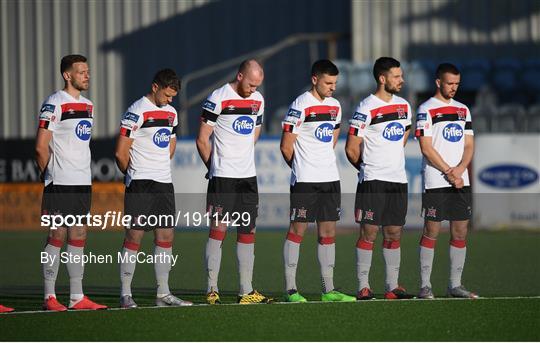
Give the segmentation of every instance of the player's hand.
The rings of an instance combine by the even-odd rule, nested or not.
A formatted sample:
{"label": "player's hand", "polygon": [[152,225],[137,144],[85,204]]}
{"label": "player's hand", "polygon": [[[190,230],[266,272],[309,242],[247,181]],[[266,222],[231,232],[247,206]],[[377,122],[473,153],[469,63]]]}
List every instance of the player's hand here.
{"label": "player's hand", "polygon": [[464,182],[463,178],[459,177],[461,178],[456,179],[456,181],[454,183],[454,187],[458,189],[460,189],[464,187]]}
{"label": "player's hand", "polygon": [[451,168],[451,169],[450,173],[454,179],[456,179],[461,178],[465,170],[465,169],[459,166],[458,166]]}
{"label": "player's hand", "polygon": [[456,177],[452,170],[455,168],[450,167],[444,172],[445,176],[445,177],[449,183],[454,184],[456,180]]}

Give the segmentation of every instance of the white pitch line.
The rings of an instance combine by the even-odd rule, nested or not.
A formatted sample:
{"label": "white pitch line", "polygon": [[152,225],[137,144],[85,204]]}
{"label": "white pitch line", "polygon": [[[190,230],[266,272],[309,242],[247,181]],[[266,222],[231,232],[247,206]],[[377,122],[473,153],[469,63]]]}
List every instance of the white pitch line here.
{"label": "white pitch line", "polygon": [[[515,297],[482,297],[475,299],[451,298],[420,299],[397,299],[393,300],[383,299],[375,299],[363,301],[358,301],[355,303],[389,302],[387,303],[400,302],[427,302],[425,303],[440,301],[471,301],[494,300],[505,300],[528,299],[540,299],[540,296],[519,296]],[[98,312],[119,311],[136,311],[139,309],[153,309],[176,308],[178,307],[143,306],[135,309],[125,309],[117,307],[113,308],[109,308],[106,310],[101,310]],[[34,314],[45,313],[49,314],[62,313],[60,312],[40,310],[34,311],[16,311],[8,313],[2,313],[1,315]],[[303,306],[313,304],[329,304],[328,302],[316,301],[310,301],[306,303],[275,302],[269,305],[284,305]],[[262,304],[248,304],[229,303],[225,304],[216,305],[202,304],[195,304],[192,306],[183,306],[186,307],[198,307],[217,306],[215,307],[229,306],[264,305]],[[89,312],[93,310],[70,310],[66,312]]]}

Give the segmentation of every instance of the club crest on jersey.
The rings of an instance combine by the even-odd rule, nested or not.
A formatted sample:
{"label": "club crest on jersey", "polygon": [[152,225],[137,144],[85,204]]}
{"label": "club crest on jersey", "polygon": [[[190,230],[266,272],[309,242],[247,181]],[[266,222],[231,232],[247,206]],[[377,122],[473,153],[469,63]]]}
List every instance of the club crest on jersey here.
{"label": "club crest on jersey", "polygon": [[163,128],[159,130],[154,134],[153,139],[154,144],[160,148],[164,148],[168,147],[170,139],[170,130],[166,128]]}
{"label": "club crest on jersey", "polygon": [[252,115],[254,115],[258,113],[259,109],[259,105],[256,103],[252,103],[251,106]]}
{"label": "club crest on jersey", "polygon": [[397,122],[392,122],[385,127],[382,134],[385,139],[392,141],[397,141],[401,139],[404,135],[405,131],[404,127],[399,123]]}
{"label": "club crest on jersey", "polygon": [[426,216],[429,217],[436,218],[437,214],[435,213],[437,212],[435,208],[431,207],[427,209],[427,211]]}
{"label": "club crest on jersey", "polygon": [[334,128],[333,125],[328,123],[324,123],[315,129],[315,136],[319,141],[327,143],[331,141],[333,137],[333,132]]}
{"label": "club crest on jersey", "polygon": [[397,108],[398,118],[401,119],[406,119],[407,117],[407,113],[406,113],[404,108],[400,107]]}
{"label": "club crest on jersey", "polygon": [[456,112],[458,116],[458,119],[462,121],[465,121],[466,119],[466,115],[465,111],[461,110],[463,109],[458,109]]}
{"label": "club crest on jersey", "polygon": [[453,123],[449,123],[451,124],[446,125],[443,130],[443,136],[447,141],[452,142],[456,142],[460,141],[463,135],[463,130],[460,125]]}
{"label": "club crest on jersey", "polygon": [[88,104],[87,103],[86,110],[90,118],[92,117],[92,105]]}
{"label": "club crest on jersey", "polygon": [[335,121],[337,117],[337,111],[332,109],[333,110],[329,110],[329,113],[332,121]]}
{"label": "club crest on jersey", "polygon": [[236,119],[233,123],[232,127],[234,131],[240,134],[245,135],[251,134],[254,128],[254,121],[248,116],[241,116]]}
{"label": "club crest on jersey", "polygon": [[90,139],[91,133],[91,129],[92,125],[89,121],[85,120],[81,120],[75,127],[75,133],[78,138],[84,141],[86,141]]}

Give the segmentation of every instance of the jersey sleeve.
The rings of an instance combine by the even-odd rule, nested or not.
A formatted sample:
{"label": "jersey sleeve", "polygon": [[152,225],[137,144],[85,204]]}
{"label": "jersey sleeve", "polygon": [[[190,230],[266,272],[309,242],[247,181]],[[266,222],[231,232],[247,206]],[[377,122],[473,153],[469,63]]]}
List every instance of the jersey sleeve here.
{"label": "jersey sleeve", "polygon": [[204,102],[202,106],[202,111],[201,120],[206,123],[212,126],[215,126],[216,122],[221,111],[221,101],[216,91],[214,91]]}
{"label": "jersey sleeve", "polygon": [[360,137],[364,137],[367,129],[371,121],[371,116],[368,108],[361,103],[356,109],[352,117],[349,121],[349,135],[352,135]]}
{"label": "jersey sleeve", "polygon": [[120,128],[120,135],[130,138],[135,139],[138,133],[138,129],[142,126],[144,119],[140,113],[136,112],[130,107],[122,116]]}
{"label": "jersey sleeve", "polygon": [[471,115],[470,110],[467,106],[466,108],[466,116],[465,129],[464,133],[467,135],[474,135],[474,133],[472,125],[472,119]]}
{"label": "jersey sleeve", "polygon": [[410,130],[412,122],[412,112],[413,114],[412,108],[408,102],[407,104],[407,118],[405,124],[406,124],[405,129],[406,131]]}
{"label": "jersey sleeve", "polygon": [[264,114],[265,104],[264,99],[261,99],[261,101],[257,114],[256,123],[256,127],[258,127],[262,125],[264,121],[263,118]]}
{"label": "jersey sleeve", "polygon": [[420,106],[417,113],[416,118],[416,124],[415,137],[428,136],[432,136],[432,123],[431,116],[427,108],[423,106]]}
{"label": "jersey sleeve", "polygon": [[54,131],[56,125],[59,121],[61,116],[61,106],[48,98],[42,105],[40,110],[39,119],[39,128],[48,129],[46,130]]}
{"label": "jersey sleeve", "polygon": [[298,134],[298,130],[301,125],[305,119],[304,107],[300,103],[298,100],[295,100],[290,106],[284,119],[282,122],[283,132],[288,132]]}
{"label": "jersey sleeve", "polygon": [[174,111],[173,109],[173,113],[175,114],[174,122],[173,120],[173,125],[171,133],[171,137],[176,139],[176,135],[179,127],[179,123],[178,114],[175,109]]}
{"label": "jersey sleeve", "polygon": [[342,109],[339,103],[339,101],[337,105],[338,111],[335,124],[334,127],[334,129],[339,129],[341,125],[342,111]]}

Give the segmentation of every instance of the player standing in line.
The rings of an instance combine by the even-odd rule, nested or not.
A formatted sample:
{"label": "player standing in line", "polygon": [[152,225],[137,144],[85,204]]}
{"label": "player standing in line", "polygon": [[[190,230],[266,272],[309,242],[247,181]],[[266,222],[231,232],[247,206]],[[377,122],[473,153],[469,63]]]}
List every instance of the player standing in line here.
{"label": "player standing in line", "polygon": [[252,280],[254,261],[254,249],[256,225],[256,218],[258,214],[258,191],[254,155],[254,146],[260,134],[264,109],[264,98],[256,89],[262,84],[264,76],[263,69],[257,61],[251,59],[242,62],[233,81],[212,92],[204,103],[199,132],[196,140],[197,148],[202,160],[208,169],[207,210],[212,219],[209,236],[205,252],[208,282],[207,291],[207,303],[212,304],[220,304],[218,281],[222,252],[222,243],[225,237],[227,228],[239,215],[248,214],[249,220],[237,221],[237,256],[240,279],[240,286],[238,302],[242,304],[253,303],[267,303],[272,300],[253,289]]}
{"label": "player standing in line", "polygon": [[358,300],[365,300],[375,298],[369,286],[369,274],[372,258],[373,244],[380,226],[384,232],[383,251],[386,272],[385,283],[385,299],[404,299],[412,297],[398,284],[401,257],[400,244],[401,233],[406,217],[408,197],[407,179],[405,169],[404,147],[408,138],[411,122],[411,112],[409,103],[396,95],[401,89],[404,81],[399,61],[389,57],[380,57],[374,64],[373,73],[378,86],[376,92],[360,102],[350,122],[350,128],[346,146],[346,154],[352,165],[360,171],[355,204],[355,214],[356,222],[360,223],[360,236],[357,242],[357,273],[359,284]]}
{"label": "player standing in line", "polygon": [[[157,285],[156,306],[191,306],[191,302],[182,300],[171,294],[168,281],[171,268],[174,233],[175,201],[171,173],[170,161],[174,154],[176,146],[176,132],[178,124],[177,112],[170,104],[180,89],[180,82],[175,72],[170,69],[162,69],[155,74],[149,93],[133,103],[123,115],[116,148],[116,159],[119,169],[126,175],[125,180],[126,186],[124,204],[125,214],[131,216],[132,221],[125,231],[125,238],[121,255],[133,257],[122,261],[120,265],[121,290],[120,307],[125,308],[137,308],[132,296],[131,285],[136,265],[135,258],[145,231],[154,231],[155,242],[154,255],[154,267]],[[150,218],[160,218],[156,225],[152,225],[156,220]]]}
{"label": "player standing in line", "polygon": [[340,179],[334,150],[340,133],[341,108],[339,102],[331,96],[335,90],[339,72],[337,67],[329,60],[319,60],[313,64],[311,72],[311,89],[297,97],[291,105],[283,122],[283,132],[281,142],[281,152],[286,162],[291,168],[290,205],[290,226],[284,245],[284,260],[286,291],[286,302],[304,302],[308,301],[297,291],[296,280],[296,273],[301,243],[309,222],[317,222],[318,236],[318,258],[320,265],[322,281],[322,301],[356,301],[355,297],[344,294],[335,290],[333,282],[333,273],[335,262],[335,244],[336,222],[340,218],[341,206]]}
{"label": "player standing in line", "polygon": [[430,279],[433,263],[435,243],[441,228],[441,222],[447,219],[450,223],[450,273],[448,289],[448,295],[460,298],[477,298],[477,295],[467,290],[461,283],[461,278],[466,256],[466,242],[467,230],[472,210],[472,202],[471,191],[467,168],[472,160],[474,149],[473,131],[470,111],[466,105],[454,100],[460,81],[460,72],[454,65],[447,63],[438,65],[435,82],[437,87],[435,95],[421,105],[418,110],[415,136],[419,138],[423,159],[423,172],[424,190],[422,204],[425,221],[423,233],[420,243],[420,263],[421,287],[418,298],[429,299],[434,298]]}
{"label": "player standing in line", "polygon": [[[62,58],[60,68],[64,83],[64,88],[50,95],[44,102],[41,108],[36,139],[36,161],[45,184],[42,203],[42,215],[83,216],[89,214],[91,206],[91,153],[89,145],[93,120],[93,103],[80,94],[89,88],[90,73],[86,57],[79,55],[67,55]],[[77,310],[91,310],[106,309],[106,306],[95,303],[84,295],[82,285],[84,266],[82,260],[86,238],[86,225],[67,227],[50,228],[47,242],[41,256],[47,256],[47,262],[42,263],[45,299],[42,309],[54,311],[67,311],[66,307],[56,300],[55,287],[60,261],[60,250],[68,236],[67,252],[73,257],[66,264],[70,281],[70,299],[69,308]]]}

